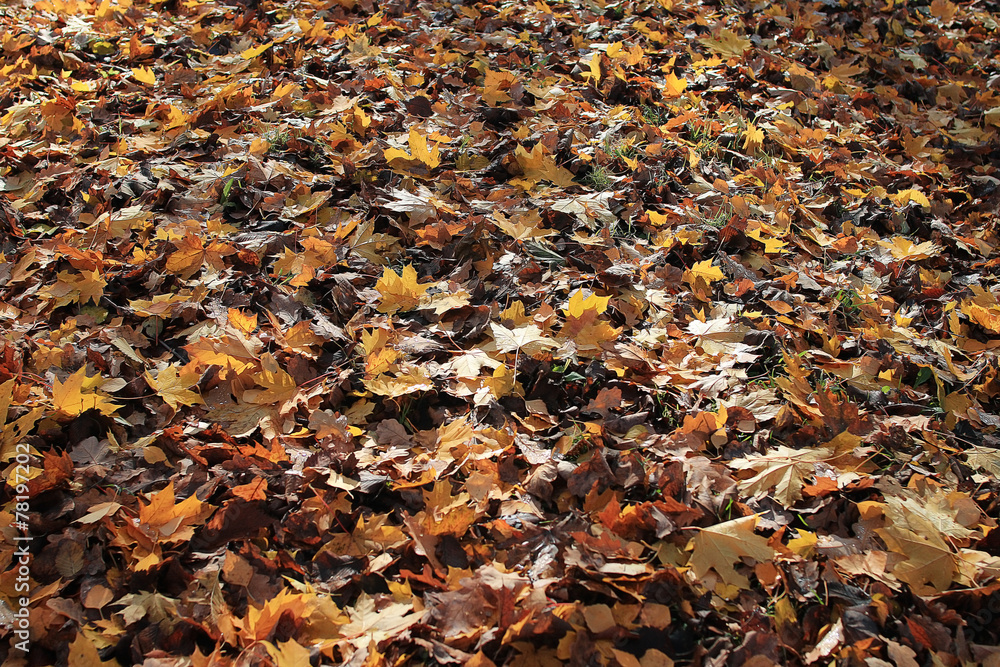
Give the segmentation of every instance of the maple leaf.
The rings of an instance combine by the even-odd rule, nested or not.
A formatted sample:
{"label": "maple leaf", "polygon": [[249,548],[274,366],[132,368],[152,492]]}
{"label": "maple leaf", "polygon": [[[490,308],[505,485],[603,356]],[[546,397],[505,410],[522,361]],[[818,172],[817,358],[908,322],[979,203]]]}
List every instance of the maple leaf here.
{"label": "maple leaf", "polygon": [[177,410],[179,405],[189,406],[204,403],[198,393],[189,389],[200,381],[200,373],[188,367],[184,367],[179,370],[176,366],[168,366],[156,374],[155,378],[148,370],[143,374],[147,383],[172,409]]}
{"label": "maple leaf", "polygon": [[678,78],[675,73],[672,71],[664,77],[664,81],[662,89],[665,96],[669,98],[682,96],[687,87],[687,80],[683,78]]}
{"label": "maple leaf", "polygon": [[264,640],[270,637],[275,627],[283,617],[298,619],[308,618],[318,605],[317,596],[313,593],[302,593],[294,592],[286,588],[266,601],[262,607],[252,607],[247,610],[243,632],[248,637],[257,641]]}
{"label": "maple leaf", "polygon": [[179,503],[176,502],[173,479],[161,491],[150,494],[148,505],[140,505],[139,514],[139,522],[157,531],[159,541],[187,541],[194,535],[193,526],[203,523],[216,509],[211,504],[201,502],[194,494]]}
{"label": "maple leaf", "polygon": [[571,296],[567,305],[564,311],[569,317],[580,318],[588,311],[592,311],[596,314],[604,313],[607,309],[611,297],[601,297],[592,293],[586,296],[584,290],[580,289],[575,291]]}
{"label": "maple leaf", "polygon": [[743,149],[751,154],[755,153],[763,146],[764,134],[762,130],[758,128],[752,123],[748,123],[744,133],[744,138]]}
{"label": "maple leaf", "polygon": [[355,605],[347,612],[351,621],[340,628],[340,632],[347,642],[359,647],[367,646],[371,643],[377,644],[399,633],[418,622],[422,618],[422,614],[414,612],[413,603],[399,603],[391,601],[383,601],[376,606],[376,601],[366,593],[362,593]]}
{"label": "maple leaf", "polygon": [[250,334],[257,328],[257,315],[244,312],[234,308],[229,308],[227,315],[227,323],[237,329],[246,337]]}
{"label": "maple leaf", "polygon": [[698,40],[704,45],[722,55],[733,57],[741,57],[752,45],[751,41],[740,36],[728,29],[722,29],[717,36],[705,37]]}
{"label": "maple leaf", "polygon": [[788,243],[772,236],[765,236],[765,232],[772,232],[770,230],[761,225],[753,227],[748,226],[746,233],[747,237],[758,241],[764,244],[764,250],[765,254],[780,253],[788,244]]}
{"label": "maple leaf", "polygon": [[54,304],[59,307],[72,303],[85,304],[89,302],[98,303],[103,295],[107,282],[100,274],[98,270],[94,269],[76,274],[65,271],[58,272],[56,284],[43,290],[43,295],[54,300]]}
{"label": "maple leaf", "polygon": [[430,288],[430,284],[421,285],[417,283],[417,273],[411,264],[402,268],[401,276],[388,267],[384,268],[382,277],[376,282],[376,289],[382,297],[378,309],[381,313],[394,313],[400,311],[406,311],[415,309],[426,292]]}
{"label": "maple leaf", "polygon": [[181,239],[173,242],[177,250],[167,257],[166,268],[170,272],[178,274],[182,279],[187,279],[202,268],[206,261],[213,270],[218,271],[225,267],[224,257],[236,253],[232,247],[218,241],[211,241],[207,247],[200,236],[193,234],[188,234]]}
{"label": "maple leaf", "polygon": [[230,491],[234,496],[239,497],[247,501],[264,500],[267,498],[267,481],[263,478],[258,478],[253,481],[245,484],[232,487]]}
{"label": "maple leaf", "polygon": [[994,476],[1000,477],[1000,450],[987,447],[977,446],[973,446],[965,450],[968,465],[975,469],[981,469]]}
{"label": "maple leaf", "polygon": [[494,107],[504,103],[509,102],[511,98],[507,91],[517,80],[513,73],[505,71],[495,71],[491,69],[487,69],[485,75],[483,99],[487,104]]}
{"label": "maple leaf", "polygon": [[260,340],[253,338],[247,338],[232,329],[232,333],[222,336],[204,336],[189,344],[184,347],[192,363],[200,370],[215,365],[220,366],[228,371],[222,374],[224,380],[230,373],[239,375],[256,366],[256,358],[261,346]]}
{"label": "maple leaf", "polygon": [[962,304],[961,309],[963,313],[969,317],[969,319],[977,323],[989,331],[996,333],[1000,333],[1000,308],[995,307],[987,308],[970,301]]}
{"label": "maple leaf", "polygon": [[420,162],[432,169],[437,167],[441,164],[439,147],[436,143],[433,148],[428,148],[427,137],[421,134],[415,127],[411,127],[408,135],[409,153],[399,149],[390,148],[384,151],[385,159],[390,162],[395,159],[411,160]]}
{"label": "maple leaf", "polygon": [[0,435],[0,462],[6,462],[15,456],[17,452],[16,443],[21,442],[39,419],[44,415],[45,409],[41,407],[36,407],[12,421],[8,421],[8,413],[14,399],[15,387],[15,379],[10,379],[0,385]]}
{"label": "maple leaf", "polygon": [[547,230],[540,227],[542,220],[537,211],[530,211],[526,213],[513,215],[508,219],[501,211],[497,210],[493,214],[493,218],[498,228],[513,238],[521,241],[542,238],[556,234],[555,230]]}
{"label": "maple leaf", "polygon": [[136,68],[131,68],[132,76],[139,82],[149,86],[155,86],[157,81],[155,74],[149,67],[138,67]]}
{"label": "maple leaf", "polygon": [[523,171],[523,179],[532,185],[542,180],[546,180],[559,187],[570,187],[574,183],[573,174],[563,167],[559,166],[551,155],[547,154],[543,145],[539,142],[532,147],[530,152],[521,145],[517,146],[514,153],[515,159]]}
{"label": "maple leaf", "polygon": [[240,57],[246,60],[251,60],[257,58],[273,46],[273,42],[269,42],[256,47],[247,49],[240,53]]}
{"label": "maple leaf", "polygon": [[875,531],[885,541],[890,550],[906,557],[905,561],[897,564],[893,569],[893,573],[897,578],[910,584],[919,593],[934,594],[948,589],[952,582],[956,573],[955,557],[948,545],[939,535],[933,533],[919,534],[907,529],[896,526],[888,526]]}
{"label": "maple leaf", "polygon": [[919,244],[915,244],[907,238],[900,236],[896,236],[889,240],[879,240],[879,245],[888,249],[895,259],[915,261],[926,259],[939,252],[941,248],[930,240]]}
{"label": "maple leaf", "polygon": [[713,264],[712,260],[708,259],[693,264],[692,267],[684,272],[684,280],[693,285],[699,279],[703,280],[708,284],[725,277],[721,269]]}
{"label": "maple leaf", "polygon": [[91,409],[95,409],[106,415],[112,415],[122,406],[111,401],[107,395],[97,389],[106,383],[102,375],[86,376],[86,367],[82,367],[77,371],[69,376],[64,383],[53,379],[52,390],[53,405],[57,412],[65,416],[77,416]]}
{"label": "maple leaf", "polygon": [[394,397],[421,391],[430,391],[434,389],[433,382],[424,367],[410,366],[401,373],[394,375],[382,374],[370,379],[365,379],[364,384],[366,388],[376,394]]}
{"label": "maple leaf", "polygon": [[557,343],[551,339],[546,337],[538,326],[533,324],[515,328],[509,329],[499,324],[493,323],[491,327],[497,350],[504,353],[523,351],[530,355],[541,352],[549,348],[557,347]]}
{"label": "maple leaf", "polygon": [[261,358],[261,370],[251,377],[263,390],[248,390],[244,392],[243,397],[246,402],[265,405],[282,404],[290,400],[296,395],[298,388],[296,383],[292,376],[282,369],[272,354],[266,352]]}
{"label": "maple leaf", "polygon": [[491,378],[487,382],[488,385],[495,398],[499,399],[511,394],[516,385],[516,374],[505,365],[500,365],[494,371]]}
{"label": "maple leaf", "polygon": [[700,530],[692,541],[693,552],[688,563],[697,577],[703,577],[713,568],[726,584],[743,588],[748,587],[748,579],[735,571],[733,564],[743,558],[751,558],[759,562],[765,562],[774,556],[775,552],[766,539],[753,533],[757,520],[756,514],[728,521]]}
{"label": "maple leaf", "polygon": [[66,659],[66,663],[67,667],[112,667],[119,664],[117,660],[113,659],[105,661],[101,660],[96,647],[92,641],[80,630],[76,635],[73,641],[69,645],[69,649]]}
{"label": "maple leaf", "polygon": [[199,301],[196,295],[180,293],[174,294],[155,294],[151,300],[141,299],[130,300],[129,305],[137,314],[146,317],[169,317],[182,305]]}
{"label": "maple leaf", "polygon": [[775,489],[774,498],[785,507],[791,507],[803,496],[801,491],[805,477],[815,474],[815,463],[830,458],[832,451],[825,448],[818,448],[797,450],[783,446],[761,455],[753,455],[746,458],[730,462],[730,466],[738,470],[752,470],[758,472],[755,476],[739,483],[741,490],[753,494],[765,493],[771,489]]}
{"label": "maple leaf", "polygon": [[311,650],[297,643],[293,638],[287,641],[274,644],[270,642],[263,642],[268,652],[274,659],[277,667],[293,667],[308,664],[311,658]]}
{"label": "maple leaf", "polygon": [[901,208],[911,201],[915,202],[924,208],[930,209],[930,202],[925,194],[915,189],[911,188],[889,195],[890,200],[895,204]]}

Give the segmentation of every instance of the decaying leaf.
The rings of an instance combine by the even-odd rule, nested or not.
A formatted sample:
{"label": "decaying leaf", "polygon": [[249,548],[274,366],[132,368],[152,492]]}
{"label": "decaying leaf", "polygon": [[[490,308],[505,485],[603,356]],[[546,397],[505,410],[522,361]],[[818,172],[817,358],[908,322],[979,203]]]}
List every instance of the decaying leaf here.
{"label": "decaying leaf", "polygon": [[[33,0],[0,11],[0,430],[5,490],[0,556],[6,575],[0,609],[11,664],[212,666],[595,665],[994,665],[1000,573],[1000,237],[998,233],[1000,29],[987,1],[762,3],[636,2],[256,2]],[[22,607],[29,611],[31,655],[20,655]]]}

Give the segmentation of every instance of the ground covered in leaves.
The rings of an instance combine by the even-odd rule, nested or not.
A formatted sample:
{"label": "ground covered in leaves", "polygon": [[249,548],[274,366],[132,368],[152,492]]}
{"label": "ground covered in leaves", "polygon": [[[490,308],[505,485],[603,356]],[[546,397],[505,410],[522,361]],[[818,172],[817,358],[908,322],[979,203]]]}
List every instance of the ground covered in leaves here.
{"label": "ground covered in leaves", "polygon": [[[0,412],[4,473],[0,653],[7,665],[554,665],[995,665],[1000,635],[998,268],[1000,49],[994,2],[527,2],[160,2],[41,0],[0,5],[0,190]],[[13,624],[25,580],[30,590],[30,654],[17,650]],[[19,579],[20,548],[29,536],[30,579]]]}

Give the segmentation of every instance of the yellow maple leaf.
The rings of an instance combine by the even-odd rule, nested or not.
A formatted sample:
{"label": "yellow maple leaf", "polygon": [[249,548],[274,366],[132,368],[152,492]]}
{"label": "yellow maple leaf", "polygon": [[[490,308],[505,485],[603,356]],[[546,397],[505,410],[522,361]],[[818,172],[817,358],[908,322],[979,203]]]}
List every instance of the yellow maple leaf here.
{"label": "yellow maple leaf", "polygon": [[764,244],[764,253],[769,254],[780,253],[784,247],[788,246],[788,243],[772,237],[763,236],[764,229],[759,227],[754,229],[748,229],[746,232],[747,237],[754,239]]}
{"label": "yellow maple leaf", "polygon": [[285,642],[273,644],[266,641],[262,643],[276,662],[277,667],[292,667],[296,665],[303,665],[309,663],[311,657],[309,649],[299,644],[292,638]]}
{"label": "yellow maple leaf", "polygon": [[486,382],[495,398],[500,399],[510,394],[514,389],[516,385],[516,376],[514,372],[505,365],[500,365],[494,371],[491,378]]}
{"label": "yellow maple leaf", "polygon": [[280,367],[273,355],[266,353],[261,358],[261,371],[252,376],[254,381],[265,389],[259,390],[247,390],[243,396],[244,400],[249,403],[268,405],[285,402],[292,399],[297,392],[298,388],[294,379]]}
{"label": "yellow maple leaf", "polygon": [[183,293],[173,294],[155,294],[152,300],[144,300],[142,299],[130,300],[129,305],[137,315],[144,317],[168,317],[180,304],[192,302],[192,295]]}
{"label": "yellow maple leaf", "polygon": [[515,151],[515,159],[523,171],[523,176],[525,180],[535,183],[542,180],[547,180],[559,187],[569,187],[573,185],[574,175],[565,168],[558,165],[553,156],[546,154],[543,144],[539,142],[532,147],[530,152],[521,145],[518,145]]}
{"label": "yellow maple leaf", "polygon": [[118,661],[113,659],[105,661],[101,660],[97,648],[89,638],[82,632],[77,632],[75,639],[69,646],[69,651],[66,657],[66,665],[69,667],[108,667],[119,664]]}
{"label": "yellow maple leaf", "polygon": [[595,51],[592,56],[589,66],[590,70],[589,72],[583,72],[584,76],[590,76],[595,84],[599,83],[602,75],[600,53]]}
{"label": "yellow maple leaf", "polygon": [[143,374],[147,383],[172,409],[177,410],[179,404],[189,406],[204,403],[198,393],[190,390],[191,387],[197,384],[200,378],[200,373],[189,367],[179,369],[175,366],[169,366],[159,372],[155,378],[148,370]]}
{"label": "yellow maple leaf", "polygon": [[699,278],[710,284],[717,280],[723,279],[724,275],[720,268],[712,265],[712,260],[708,259],[700,262],[696,262],[691,268],[684,272],[684,280],[693,285]]}
{"label": "yellow maple leaf", "polygon": [[13,402],[15,390],[15,379],[9,379],[0,386],[0,462],[6,462],[17,454],[15,443],[20,441],[31,429],[34,425],[44,414],[44,408],[36,407],[11,422],[6,421],[9,408]]}
{"label": "yellow maple leaf", "polygon": [[91,409],[95,409],[106,415],[112,415],[121,406],[111,401],[108,396],[102,393],[98,393],[97,388],[103,384],[105,380],[100,374],[89,377],[85,374],[87,370],[83,367],[67,378],[65,384],[54,379],[52,392],[53,398],[53,404],[57,412],[65,416],[77,416]]}
{"label": "yellow maple leaf", "polygon": [[155,85],[157,81],[155,73],[149,67],[140,67],[136,68],[132,68],[131,71],[134,78],[141,83],[151,86]]}
{"label": "yellow maple leaf", "polygon": [[762,147],[764,136],[764,132],[752,123],[748,123],[744,135],[743,150],[753,153]]}
{"label": "yellow maple leaf", "polygon": [[233,335],[228,335],[220,338],[204,336],[183,347],[188,354],[191,362],[200,370],[213,365],[218,365],[224,369],[220,376],[225,379],[233,374],[238,375],[256,365],[255,360],[261,345],[259,339],[248,339],[234,332]]}
{"label": "yellow maple leaf", "polygon": [[545,237],[558,233],[553,230],[543,229],[541,216],[534,210],[525,213],[515,214],[508,218],[499,210],[494,210],[493,218],[498,228],[513,238],[522,241]]}
{"label": "yellow maple leaf", "polygon": [[927,209],[930,209],[930,202],[925,194],[915,189],[910,188],[893,194],[888,195],[889,199],[898,206],[902,207],[912,201]]}
{"label": "yellow maple leaf", "polygon": [[624,60],[627,65],[634,66],[640,63],[645,54],[643,48],[638,45],[634,45],[628,49],[624,48],[623,43],[619,41],[611,44],[606,48],[606,52],[609,57],[616,60]]}
{"label": "yellow maple leaf", "polygon": [[568,339],[573,341],[579,353],[592,353],[600,350],[602,343],[615,340],[621,332],[621,328],[615,328],[605,321],[597,321],[595,315],[578,319],[570,318],[559,335],[561,339]]}
{"label": "yellow maple leaf", "polygon": [[384,396],[396,397],[420,391],[429,391],[434,389],[433,381],[422,367],[410,366],[405,372],[395,376],[383,374],[371,379],[367,379],[363,381],[366,388],[373,393]]}
{"label": "yellow maple leaf", "polygon": [[440,148],[436,143],[432,149],[428,147],[427,137],[421,134],[415,127],[411,127],[408,136],[409,153],[400,149],[391,148],[384,150],[384,156],[387,161],[398,159],[417,161],[421,162],[430,168],[434,168],[440,165]]}
{"label": "yellow maple leaf", "polygon": [[581,318],[586,311],[592,310],[599,314],[606,312],[611,297],[600,297],[592,293],[584,298],[584,290],[578,288],[571,296],[564,313],[571,317]]}
{"label": "yellow maple leaf", "polygon": [[665,97],[671,98],[680,96],[685,92],[687,85],[686,79],[677,77],[673,72],[671,72],[665,77],[662,91]]}
{"label": "yellow maple leaf", "polygon": [[412,310],[418,305],[422,296],[426,293],[430,286],[429,284],[421,285],[417,283],[417,274],[412,265],[407,265],[402,270],[401,275],[397,274],[389,267],[384,268],[382,277],[376,282],[376,289],[382,297],[377,310],[382,313],[390,313]]}
{"label": "yellow maple leaf", "polygon": [[895,259],[915,261],[926,259],[934,255],[940,251],[942,248],[931,241],[927,241],[917,244],[902,236],[896,236],[889,240],[881,240],[877,243],[887,249]]}
{"label": "yellow maple leaf", "polygon": [[740,57],[752,46],[752,42],[748,39],[743,38],[729,29],[722,29],[717,36],[703,37],[698,41],[705,46],[724,56],[735,57]]}
{"label": "yellow maple leaf", "polygon": [[319,356],[312,348],[315,347],[320,347],[324,344],[325,340],[313,332],[311,323],[308,321],[303,321],[294,325],[282,336],[278,336],[278,341],[284,348],[311,358]]}
{"label": "yellow maple leaf", "polygon": [[248,49],[240,53],[240,56],[245,60],[251,60],[261,55],[273,46],[273,42],[269,42],[257,47]]}
{"label": "yellow maple leaf", "polygon": [[993,309],[988,309],[978,305],[973,302],[969,301],[963,303],[961,307],[961,311],[972,320],[991,332],[1000,333],[1000,311]]}

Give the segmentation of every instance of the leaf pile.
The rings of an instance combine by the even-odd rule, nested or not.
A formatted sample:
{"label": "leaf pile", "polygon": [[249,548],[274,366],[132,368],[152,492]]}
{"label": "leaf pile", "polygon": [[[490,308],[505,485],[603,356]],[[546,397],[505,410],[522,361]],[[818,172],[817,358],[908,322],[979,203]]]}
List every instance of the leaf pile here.
{"label": "leaf pile", "polygon": [[617,665],[979,664],[1000,645],[1000,486],[999,241],[1000,57],[995,2],[894,2],[410,2],[32,0],[5,4],[1,13],[0,412],[5,482],[0,587],[5,619],[16,604],[16,445],[30,446],[31,655],[0,647],[6,665],[604,664]]}

